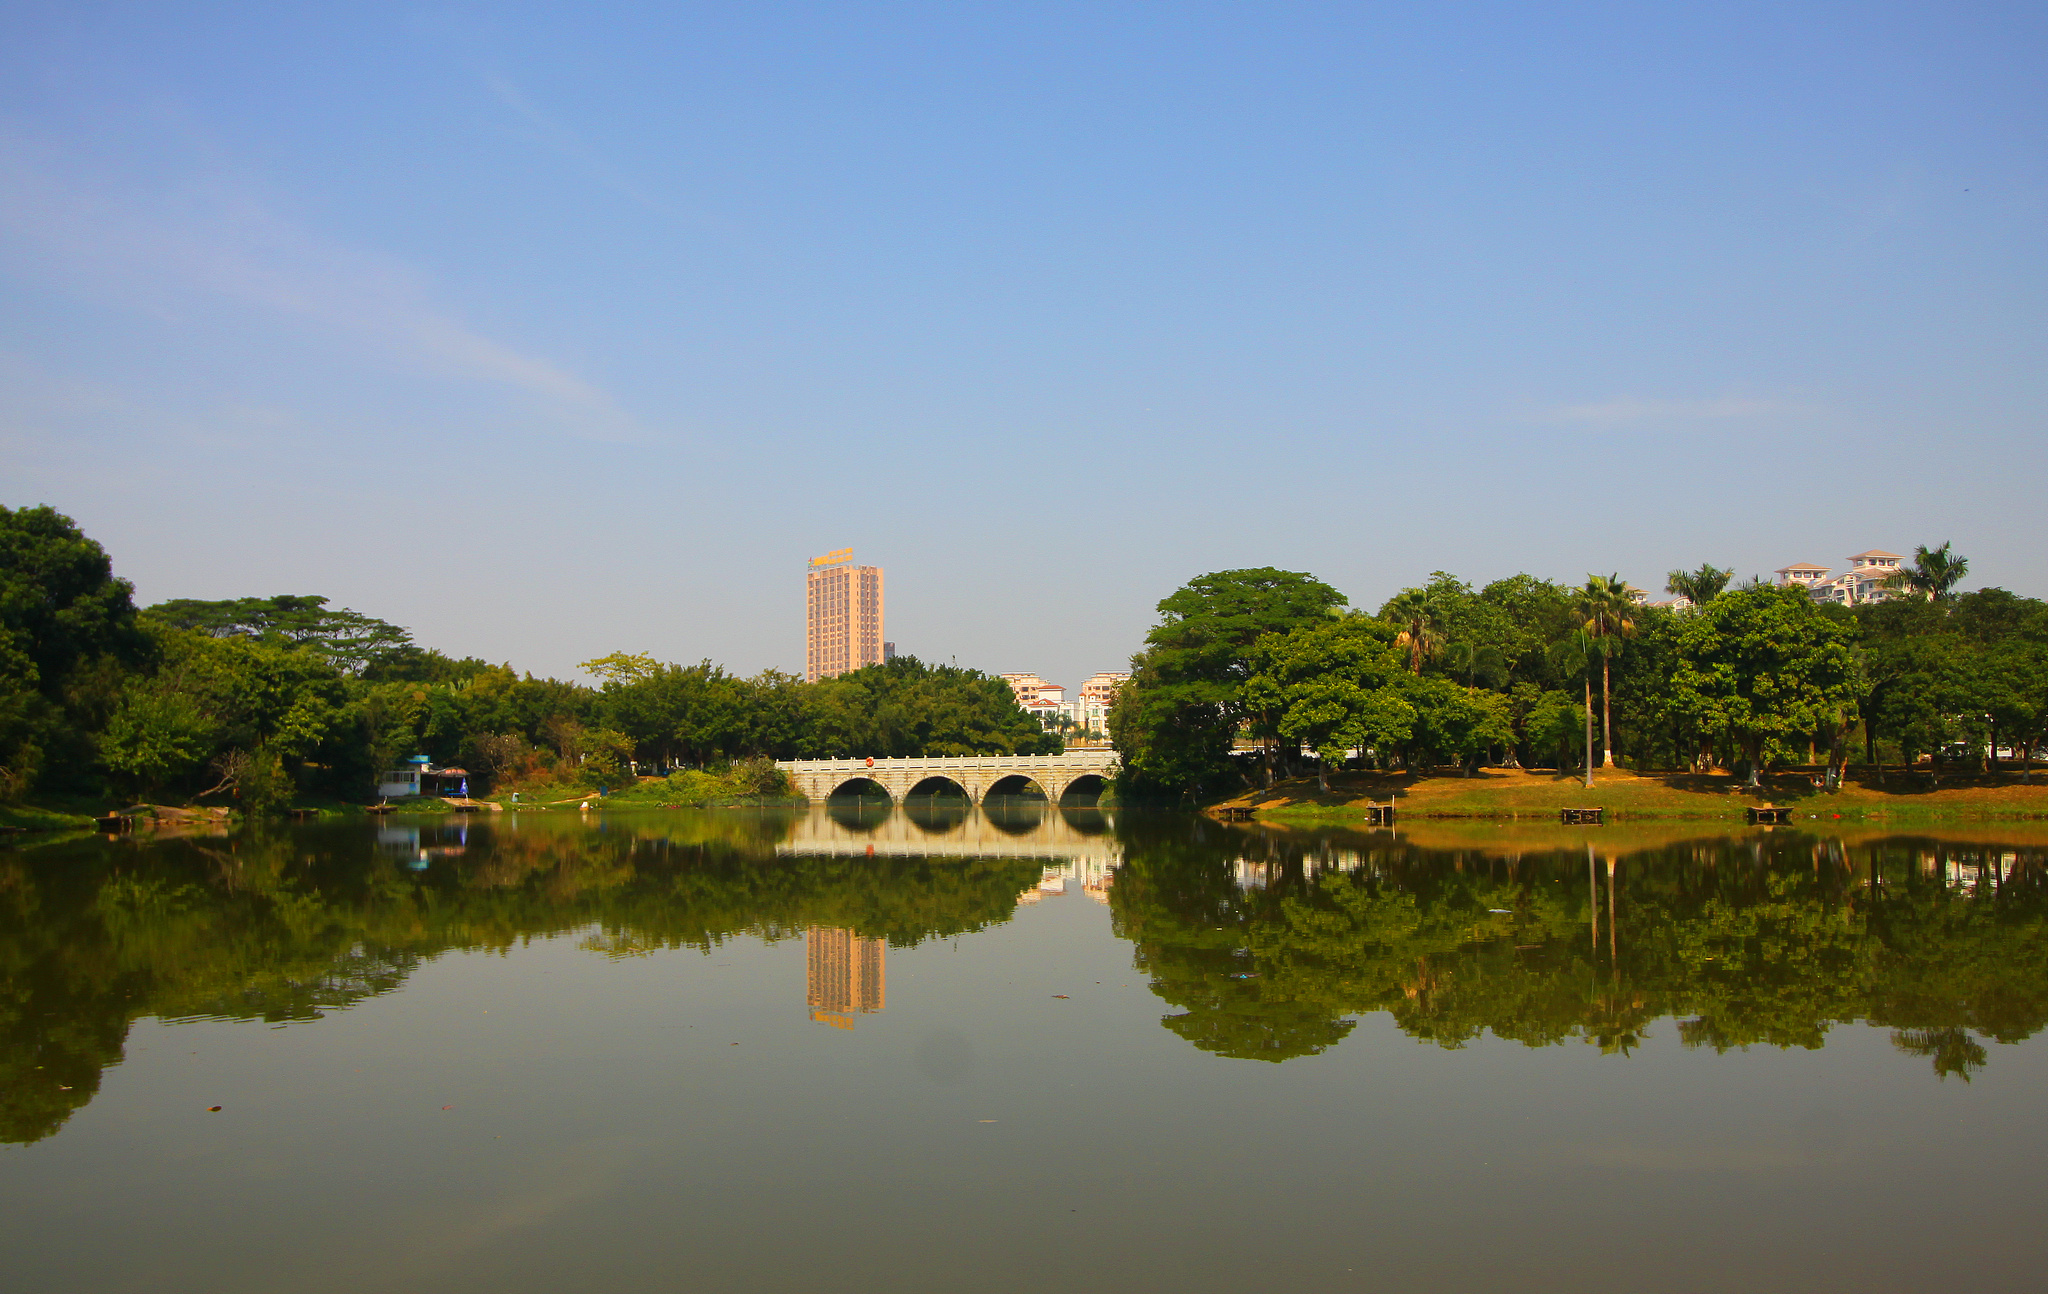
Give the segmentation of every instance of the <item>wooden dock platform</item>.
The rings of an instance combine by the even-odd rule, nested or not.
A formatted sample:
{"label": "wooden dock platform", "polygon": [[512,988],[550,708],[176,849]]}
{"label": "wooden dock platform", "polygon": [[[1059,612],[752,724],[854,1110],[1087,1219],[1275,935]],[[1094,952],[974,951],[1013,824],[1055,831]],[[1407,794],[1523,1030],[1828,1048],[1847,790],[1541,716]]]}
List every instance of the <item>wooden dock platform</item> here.
{"label": "wooden dock platform", "polygon": [[1768,805],[1746,807],[1745,813],[1749,825],[1785,825],[1793,821],[1793,809]]}
{"label": "wooden dock platform", "polygon": [[1584,808],[1564,808],[1560,810],[1561,823],[1565,825],[1604,825],[1604,807],[1586,807]]}

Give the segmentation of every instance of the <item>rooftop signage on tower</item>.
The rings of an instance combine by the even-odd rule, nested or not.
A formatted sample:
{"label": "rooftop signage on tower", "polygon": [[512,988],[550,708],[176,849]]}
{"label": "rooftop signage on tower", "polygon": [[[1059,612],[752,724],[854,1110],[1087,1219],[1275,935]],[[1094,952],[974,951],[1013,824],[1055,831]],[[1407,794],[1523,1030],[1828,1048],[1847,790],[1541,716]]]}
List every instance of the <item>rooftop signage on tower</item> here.
{"label": "rooftop signage on tower", "polygon": [[831,566],[850,561],[853,555],[853,549],[847,548],[828,553],[810,560],[809,567],[813,569]]}

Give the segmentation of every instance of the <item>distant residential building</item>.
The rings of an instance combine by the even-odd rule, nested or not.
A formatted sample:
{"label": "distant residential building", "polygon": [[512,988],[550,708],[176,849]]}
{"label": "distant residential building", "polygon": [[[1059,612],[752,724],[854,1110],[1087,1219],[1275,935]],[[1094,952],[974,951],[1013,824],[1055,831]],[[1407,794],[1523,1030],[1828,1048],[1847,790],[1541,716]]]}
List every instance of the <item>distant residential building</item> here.
{"label": "distant residential building", "polygon": [[885,663],[896,659],[897,655],[897,650],[895,642],[883,642],[882,658]]}
{"label": "distant residential building", "polygon": [[1079,693],[1083,700],[1095,700],[1106,706],[1112,701],[1117,691],[1131,676],[1129,671],[1106,671],[1096,673],[1083,683]]}
{"label": "distant residential building", "polygon": [[1808,562],[1800,562],[1789,565],[1774,572],[1777,577],[1777,583],[1782,586],[1794,584],[1810,587],[1824,579],[1828,572],[1828,568],[1819,564]]}
{"label": "distant residential building", "polygon": [[1796,563],[1775,571],[1780,586],[1803,586],[1815,601],[1854,605],[1884,601],[1896,596],[1896,590],[1886,587],[1888,581],[1900,568],[1905,556],[1880,550],[1868,550],[1848,558],[1850,568],[1838,575],[1829,576],[1829,568],[1810,562]]}
{"label": "distant residential building", "polygon": [[1065,731],[1078,738],[1098,738],[1107,736],[1107,715],[1117,690],[1130,676],[1128,671],[1109,671],[1096,673],[1083,684],[1077,697],[1068,699],[1065,686],[1047,682],[1034,673],[1016,673],[1000,675],[1011,686],[1020,706],[1035,717],[1047,731]]}
{"label": "distant residential building", "polygon": [[883,572],[879,567],[853,565],[853,551],[850,547],[810,560],[807,571],[807,632],[806,679],[813,682],[884,661]]}
{"label": "distant residential building", "polygon": [[999,676],[1011,686],[1019,705],[1028,706],[1037,701],[1042,690],[1048,687],[1058,687],[1048,683],[1035,673],[1006,673]]}

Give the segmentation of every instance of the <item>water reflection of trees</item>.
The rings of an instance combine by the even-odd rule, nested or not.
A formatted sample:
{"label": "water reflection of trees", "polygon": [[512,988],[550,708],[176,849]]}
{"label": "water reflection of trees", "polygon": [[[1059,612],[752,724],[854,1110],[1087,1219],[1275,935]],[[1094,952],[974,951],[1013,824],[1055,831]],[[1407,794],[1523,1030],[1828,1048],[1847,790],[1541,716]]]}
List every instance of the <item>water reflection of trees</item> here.
{"label": "water reflection of trees", "polygon": [[1668,1017],[1684,1046],[1819,1047],[1833,1024],[1855,1020],[1892,1028],[1899,1050],[1931,1058],[1938,1074],[1966,1077],[1987,1058],[1977,1039],[2015,1043],[2048,1022],[2048,909],[2042,851],[1897,840],[1855,846],[1785,834],[1683,844],[1608,857],[1583,851],[1416,850],[1389,837],[1305,838],[1208,826],[1198,831],[1152,831],[1133,820],[1111,902],[1116,923],[1160,996],[1180,1010],[1162,1023],[1197,1046],[1226,1056],[1275,1060],[1320,1052],[1343,1038],[1358,1015],[1385,1011],[1411,1036],[1454,1048],[1485,1033],[1535,1046],[1579,1038],[1617,1055],[1635,1050]]}
{"label": "water reflection of trees", "polygon": [[[1896,1048],[1966,1080],[1998,1044],[2032,1037],[2048,1018],[2048,852],[1901,839],[1852,846],[1782,833],[1615,852],[1418,849],[1389,837],[1296,836],[1169,819],[1097,816],[1124,861],[1109,895],[1115,927],[1173,1011],[1162,1023],[1197,1047],[1217,1055],[1282,1060],[1335,1046],[1365,1013],[1385,1012],[1412,1037],[1453,1048],[1487,1033],[1536,1047],[1578,1039],[1623,1056],[1671,1031],[1687,1047],[1819,1046],[1838,1021],[1890,1027]],[[91,1098],[137,1017],[304,1020],[398,987],[418,964],[451,949],[504,949],[530,938],[580,931],[584,946],[615,957],[716,945],[735,936],[787,939],[820,925],[906,946],[1003,922],[1040,876],[1041,859],[774,854],[792,824],[771,814],[722,813],[581,823],[547,818],[511,830],[454,826],[387,831],[309,828],[214,839],[74,843],[0,856],[0,1141],[45,1138]]]}
{"label": "water reflection of trees", "polygon": [[584,946],[612,955],[715,946],[732,937],[797,938],[811,925],[838,927],[900,946],[977,930],[1010,917],[1018,893],[1038,881],[1039,861],[773,855],[788,825],[769,816],[705,814],[601,826],[545,821],[512,831],[433,825],[384,843],[359,828],[248,833],[229,840],[89,841],[0,857],[0,1142],[30,1142],[50,1135],[96,1094],[103,1068],[120,1060],[129,1025],[139,1017],[304,1021],[399,986],[415,966],[449,949],[504,949],[531,938],[584,930]]}

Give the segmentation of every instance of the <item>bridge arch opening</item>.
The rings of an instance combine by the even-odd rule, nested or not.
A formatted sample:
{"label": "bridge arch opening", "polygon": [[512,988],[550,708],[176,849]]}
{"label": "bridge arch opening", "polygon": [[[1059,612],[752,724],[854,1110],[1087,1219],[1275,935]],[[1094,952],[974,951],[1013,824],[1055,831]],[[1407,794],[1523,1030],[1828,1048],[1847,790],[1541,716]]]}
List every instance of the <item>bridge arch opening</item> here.
{"label": "bridge arch opening", "polygon": [[990,785],[984,797],[985,801],[1000,799],[1045,801],[1047,797],[1045,790],[1039,783],[1022,774],[1015,774],[998,779]]}
{"label": "bridge arch opening", "polygon": [[971,797],[964,785],[949,777],[935,775],[927,777],[913,785],[904,795],[906,802],[917,799],[970,801]]}
{"label": "bridge arch opening", "polygon": [[893,800],[885,786],[869,777],[854,777],[841,782],[834,787],[827,796],[828,801],[848,802],[859,801],[888,801]]}
{"label": "bridge arch opening", "polygon": [[1096,804],[1108,786],[1108,780],[1100,774],[1087,773],[1075,778],[1062,790],[1061,803]]}

